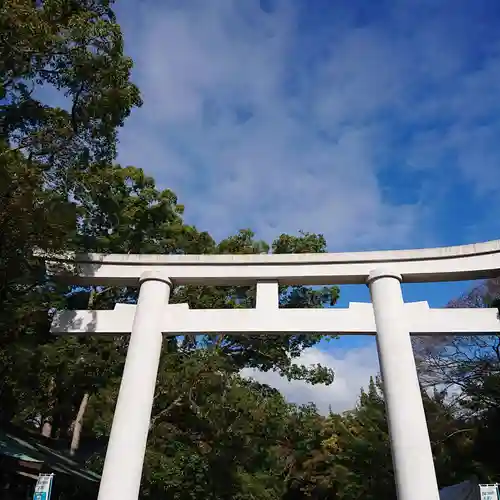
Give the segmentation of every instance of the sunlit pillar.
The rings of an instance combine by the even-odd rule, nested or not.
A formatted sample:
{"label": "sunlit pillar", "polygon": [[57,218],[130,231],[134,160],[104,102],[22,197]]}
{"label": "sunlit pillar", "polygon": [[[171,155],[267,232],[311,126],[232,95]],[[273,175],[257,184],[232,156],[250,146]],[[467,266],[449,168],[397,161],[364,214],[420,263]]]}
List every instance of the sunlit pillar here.
{"label": "sunlit pillar", "polygon": [[405,315],[401,284],[401,275],[381,269],[376,269],[369,275],[368,284],[371,295],[377,331],[377,346],[383,383],[397,492],[399,500],[439,500],[439,495],[430,441],[408,326]]}
{"label": "sunlit pillar", "polygon": [[98,500],[137,500],[139,492],[156,382],[162,344],[162,321],[169,298],[172,284],[168,278],[157,272],[146,272],[141,276],[139,296],[117,402],[99,490]]}

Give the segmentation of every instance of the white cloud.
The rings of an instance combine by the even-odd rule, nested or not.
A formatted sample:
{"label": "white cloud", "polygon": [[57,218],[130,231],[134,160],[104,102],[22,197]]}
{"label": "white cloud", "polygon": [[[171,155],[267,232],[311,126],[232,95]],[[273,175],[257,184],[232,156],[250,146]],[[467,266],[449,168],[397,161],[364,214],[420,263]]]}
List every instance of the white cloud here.
{"label": "white cloud", "polygon": [[306,349],[296,363],[308,366],[319,364],[333,369],[335,374],[335,381],[329,386],[321,384],[315,385],[309,384],[303,381],[289,381],[275,372],[262,372],[252,369],[245,369],[242,374],[280,390],[287,400],[298,404],[315,403],[321,413],[327,414],[330,408],[335,412],[340,412],[354,408],[361,389],[367,386],[371,375],[375,376],[379,370],[377,354],[375,346],[366,347],[360,347],[336,353],[334,349],[330,351],[323,351],[316,347]]}
{"label": "white cloud", "polygon": [[[373,78],[366,78],[386,54],[384,45],[373,44],[369,33],[343,45],[319,73],[302,74],[294,56],[297,15],[290,2],[278,2],[273,15],[258,9],[258,3],[216,1],[212,2],[187,2],[179,6],[134,11],[133,20],[125,13],[122,17],[129,48],[136,63],[135,77],[144,94],[145,106],[131,117],[122,136],[120,157],[129,164],[132,157],[155,174],[160,183],[174,189],[186,203],[187,217],[219,238],[241,227],[252,227],[262,238],[271,239],[281,232],[295,232],[300,229],[326,233],[332,247],[400,246],[409,241],[419,217],[418,206],[395,204],[384,198],[377,176],[377,157],[382,129],[364,119],[367,114],[381,109],[378,94],[392,84],[400,85],[394,77],[397,67],[380,76],[376,87],[370,89]],[[372,45],[374,61],[368,68],[358,64],[351,53]],[[289,92],[285,88],[297,79],[297,91]]]}
{"label": "white cloud", "polygon": [[[382,171],[447,173],[447,178],[462,179],[480,194],[500,188],[500,181],[492,178],[500,153],[496,139],[500,126],[497,84],[500,73],[500,60],[493,47],[482,65],[467,67],[471,54],[462,36],[464,19],[414,5],[415,20],[398,1],[391,2],[385,23],[368,22],[360,27],[340,15],[324,21],[330,34],[307,45],[298,26],[302,15],[295,2],[275,0],[271,9],[262,10],[257,2],[222,0],[181,2],[173,0],[152,4],[131,0],[118,5],[119,19],[124,28],[128,50],[136,63],[135,78],[143,93],[145,106],[132,115],[122,134],[120,161],[139,165],[155,175],[161,185],[175,190],[186,205],[186,218],[220,238],[240,228],[250,227],[268,241],[281,232],[295,232],[299,229],[325,233],[332,249],[355,249],[434,244],[440,237],[426,230],[432,206],[440,202],[418,177],[411,180],[418,184],[403,189],[380,177]],[[400,193],[411,189],[415,193],[410,203]],[[400,133],[408,135],[401,147]],[[488,124],[477,126],[488,115]],[[479,164],[484,175],[476,175]]]}

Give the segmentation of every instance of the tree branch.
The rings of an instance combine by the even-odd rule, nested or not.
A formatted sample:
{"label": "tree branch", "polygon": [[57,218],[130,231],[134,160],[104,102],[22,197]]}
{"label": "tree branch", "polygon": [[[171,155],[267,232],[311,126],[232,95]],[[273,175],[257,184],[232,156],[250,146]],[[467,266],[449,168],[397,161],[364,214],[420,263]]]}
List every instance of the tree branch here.
{"label": "tree branch", "polygon": [[184,395],[180,395],[166,408],[162,410],[150,420],[150,428],[154,425],[157,420],[162,417],[169,413],[175,406],[180,406],[181,401],[184,397]]}

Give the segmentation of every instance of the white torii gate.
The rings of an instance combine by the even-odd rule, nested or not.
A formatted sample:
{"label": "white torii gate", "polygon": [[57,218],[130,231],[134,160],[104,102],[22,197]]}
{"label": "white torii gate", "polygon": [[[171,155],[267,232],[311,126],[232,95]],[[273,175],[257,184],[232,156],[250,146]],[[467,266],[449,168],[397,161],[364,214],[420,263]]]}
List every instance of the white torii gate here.
{"label": "white torii gate", "polygon": [[[500,323],[495,309],[429,309],[427,302],[404,303],[400,283],[405,282],[429,282],[483,279],[500,275],[500,240],[472,245],[432,249],[330,254],[233,255],[110,255],[98,254],[45,256],[48,272],[56,274],[74,284],[87,285],[141,285],[137,305],[117,305],[113,311],[62,311],[53,318],[52,331],[58,334],[132,334],[127,355],[103,470],[98,500],[137,500],[139,491],[162,342],[162,335],[181,335],[190,333],[267,334],[319,333],[324,334],[376,334],[387,412],[398,500],[439,500],[439,495],[430,442],[411,343],[410,335],[456,334],[463,335],[500,333]],[[351,303],[348,309],[280,309],[278,303],[278,285],[364,284],[369,285],[372,304]],[[168,305],[172,285],[257,285],[256,308],[231,310],[190,310],[186,304]]]}

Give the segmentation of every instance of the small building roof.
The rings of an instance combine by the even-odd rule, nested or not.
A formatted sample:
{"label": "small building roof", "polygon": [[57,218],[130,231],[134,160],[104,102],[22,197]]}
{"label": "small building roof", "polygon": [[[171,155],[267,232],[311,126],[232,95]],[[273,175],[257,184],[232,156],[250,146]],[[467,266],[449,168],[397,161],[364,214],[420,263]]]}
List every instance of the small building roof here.
{"label": "small building roof", "polygon": [[14,427],[9,426],[5,428],[0,428],[0,454],[3,464],[25,476],[36,476],[41,472],[52,472],[59,476],[63,475],[87,483],[99,483],[100,475],[90,471],[74,460],[65,455],[63,451],[52,448],[47,439]]}

